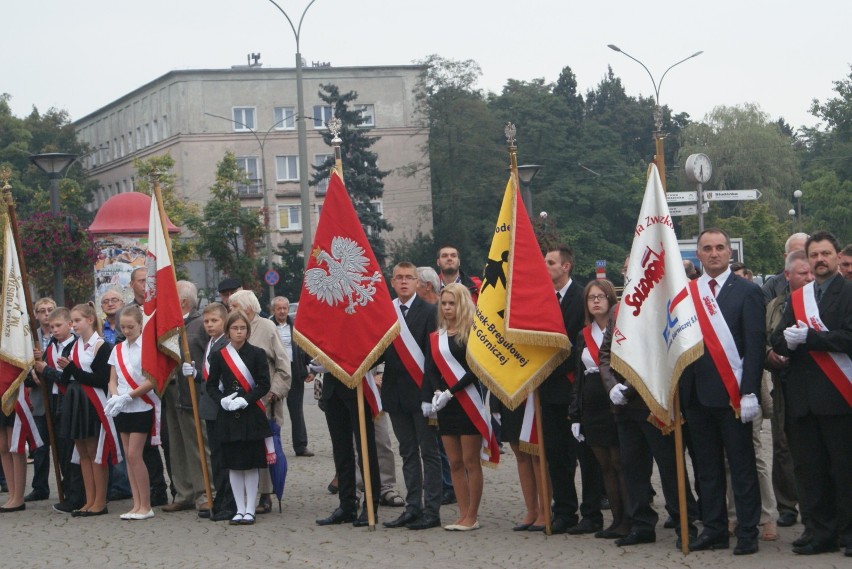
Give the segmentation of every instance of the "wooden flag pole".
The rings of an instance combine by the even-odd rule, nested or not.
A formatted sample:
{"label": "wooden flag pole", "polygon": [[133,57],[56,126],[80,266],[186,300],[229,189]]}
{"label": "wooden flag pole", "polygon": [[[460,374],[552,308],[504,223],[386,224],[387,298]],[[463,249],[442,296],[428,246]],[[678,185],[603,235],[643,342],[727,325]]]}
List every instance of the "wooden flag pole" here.
{"label": "wooden flag pole", "polygon": [[536,427],[538,441],[539,453],[538,459],[539,461],[540,479],[538,482],[540,505],[544,508],[545,522],[545,531],[546,535],[552,535],[551,502],[550,479],[548,473],[547,463],[544,442],[541,405],[538,387],[534,393],[534,400]]}
{"label": "wooden flag pole", "polygon": [[680,409],[679,394],[675,393],[673,409],[675,423],[674,427],[676,462],[678,490],[678,504],[680,517],[681,541],[681,550],[684,555],[688,555],[689,549],[688,516],[686,496],[686,486],[685,467],[684,450],[682,429],[680,417]]}
{"label": "wooden flag pole", "polygon": [[[372,483],[371,485],[372,474],[370,468],[366,423],[366,418],[362,380],[357,386],[357,403],[359,422],[360,441],[361,447],[360,456],[362,463],[362,474],[365,491],[365,506],[368,516],[368,530],[375,531],[376,520],[373,506]],[[334,169],[343,181],[344,180],[341,150],[340,146],[342,141],[339,136],[342,125],[340,118],[334,117],[328,123],[328,127],[333,136],[332,143],[335,164]]]}
{"label": "wooden flag pole", "polygon": [[[8,218],[15,242],[18,261],[21,272],[21,279],[25,297],[27,318],[31,319],[33,311],[27,272],[19,236],[14,198],[12,194],[12,188],[8,181],[11,176],[11,169],[5,166],[0,174],[3,180],[2,192],[6,206]],[[50,446],[58,495],[60,502],[64,501],[64,493],[62,483],[60,464],[56,442],[52,413],[50,405],[51,401],[51,395],[48,390],[46,382],[39,380],[39,384],[41,389]],[[30,325],[33,346],[41,347],[36,328]],[[18,389],[25,388],[21,384]]]}
{"label": "wooden flag pole", "polygon": [[[213,500],[206,455],[201,427],[196,386],[194,377],[187,377],[186,379],[189,387],[197,442],[207,503],[212,511]],[[177,285],[177,279],[174,270],[174,262],[172,253],[171,242],[162,199],[159,177],[159,172],[155,172],[152,176],[153,188],[153,197],[157,202],[158,212],[166,246],[175,279],[175,288]],[[185,327],[182,323],[180,330],[181,348],[184,362],[192,362]],[[179,368],[176,373],[182,373]]]}

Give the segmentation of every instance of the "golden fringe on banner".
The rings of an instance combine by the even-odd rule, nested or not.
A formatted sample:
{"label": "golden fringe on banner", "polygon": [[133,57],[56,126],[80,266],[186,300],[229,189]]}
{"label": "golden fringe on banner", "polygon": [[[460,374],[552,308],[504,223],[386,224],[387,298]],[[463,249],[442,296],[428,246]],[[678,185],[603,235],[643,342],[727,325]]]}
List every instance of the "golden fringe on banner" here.
{"label": "golden fringe on banner", "polygon": [[519,441],[518,445],[520,450],[530,455],[539,456],[539,452],[540,452],[538,444],[534,444],[524,441]]}
{"label": "golden fringe on banner", "polygon": [[499,384],[491,380],[486,369],[468,355],[466,360],[472,371],[482,383],[485,383],[491,393],[495,396],[507,407],[511,410],[514,410],[526,400],[530,393],[537,389],[542,382],[564,361],[569,357],[570,352],[555,354],[549,362],[540,368],[514,396],[509,395]]}

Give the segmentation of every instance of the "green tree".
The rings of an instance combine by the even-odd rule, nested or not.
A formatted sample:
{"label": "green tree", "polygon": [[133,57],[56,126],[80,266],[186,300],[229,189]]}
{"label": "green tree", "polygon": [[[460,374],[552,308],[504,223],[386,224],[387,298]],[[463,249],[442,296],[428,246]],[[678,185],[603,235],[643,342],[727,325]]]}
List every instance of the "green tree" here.
{"label": "green tree", "polygon": [[234,154],[229,150],[217,165],[216,181],[210,189],[210,199],[205,206],[200,219],[194,220],[191,224],[199,239],[198,248],[200,253],[212,258],[217,269],[222,272],[241,281],[244,287],[260,291],[260,281],[257,274],[255,253],[264,234],[264,228],[259,212],[251,210],[242,206],[236,185],[247,183],[246,172],[238,165]]}
{"label": "green tree", "polygon": [[[323,84],[318,95],[324,102],[332,107],[334,116],[341,120],[342,126],[339,135],[341,141],[341,155],[343,166],[343,176],[347,190],[379,263],[383,264],[386,253],[382,232],[390,231],[392,227],[383,216],[375,202],[382,198],[384,185],[382,181],[390,172],[379,169],[377,165],[378,155],[370,149],[380,138],[367,135],[371,129],[361,126],[364,121],[359,110],[350,108],[350,104],[357,100],[358,95],[353,90],[342,94],[336,85]],[[332,156],[325,164],[315,167],[311,184],[316,185],[329,177],[334,161]],[[325,130],[322,135],[326,144],[331,145],[333,136],[329,130]]]}

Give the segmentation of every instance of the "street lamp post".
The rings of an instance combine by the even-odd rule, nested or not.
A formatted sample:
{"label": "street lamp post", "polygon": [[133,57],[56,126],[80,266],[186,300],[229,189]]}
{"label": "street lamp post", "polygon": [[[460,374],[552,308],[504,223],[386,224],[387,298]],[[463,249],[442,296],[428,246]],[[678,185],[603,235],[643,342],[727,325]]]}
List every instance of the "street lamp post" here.
{"label": "street lamp post", "polygon": [[298,27],[294,26],[293,22],[284,10],[273,0],[269,0],[286,18],[293,32],[296,44],[296,72],[297,94],[298,130],[298,140],[300,179],[300,189],[304,261],[306,268],[309,261],[312,244],[310,197],[308,182],[307,137],[305,119],[302,66],[302,57],[300,51],[300,34],[303,21],[307,11],[317,0],[311,0],[304,9],[299,20]]}
{"label": "street lamp post", "polygon": [[654,137],[655,143],[656,161],[664,190],[666,186],[664,144],[665,135],[662,131],[662,125],[663,115],[659,97],[661,86],[666,74],[675,67],[688,60],[701,55],[704,51],[698,51],[687,57],[669,66],[661,76],[659,82],[656,82],[650,71],[643,62],[624,51],[614,44],[608,44],[609,48],[626,56],[639,64],[644,68],[651,80],[654,88],[655,96],[655,107],[654,114],[655,128]]}
{"label": "street lamp post", "polygon": [[794,191],[793,195],[797,202],[797,219],[798,231],[801,232],[802,230],[802,222],[801,203],[801,199],[803,195],[802,191],[798,189]]}
{"label": "street lamp post", "polygon": [[518,172],[518,176],[522,185],[522,192],[523,200],[529,216],[532,221],[534,215],[532,205],[531,182],[543,166],[541,165],[521,165],[517,167]]}
{"label": "street lamp post", "polygon": [[[76,154],[62,153],[44,153],[29,156],[30,161],[49,177],[51,213],[58,216],[60,209],[58,187],[58,182],[77,158]],[[55,263],[54,267],[53,292],[53,299],[60,308],[65,305],[64,296],[63,269],[61,263]]]}

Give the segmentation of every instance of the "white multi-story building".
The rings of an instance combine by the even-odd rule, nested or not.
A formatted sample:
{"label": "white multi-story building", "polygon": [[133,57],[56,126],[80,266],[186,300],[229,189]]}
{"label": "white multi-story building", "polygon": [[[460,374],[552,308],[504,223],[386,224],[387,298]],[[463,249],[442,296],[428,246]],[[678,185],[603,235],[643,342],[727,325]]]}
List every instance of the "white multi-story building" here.
{"label": "white multi-story building", "polygon": [[[300,176],[312,176],[314,172],[299,172],[297,133],[296,73],[294,68],[277,69],[245,66],[230,69],[172,71],[74,122],[80,139],[96,150],[83,160],[90,175],[101,183],[92,205],[93,210],[117,193],[135,191],[134,157],[145,158],[169,153],[175,161],[176,191],[185,199],[204,204],[215,179],[216,165],[230,149],[247,172],[250,183],[238,189],[247,207],[263,207],[263,191],[269,192],[273,246],[285,240],[301,244]],[[376,205],[395,229],[385,236],[391,240],[412,236],[418,229],[428,232],[433,228],[429,169],[409,169],[417,172],[411,176],[403,174],[402,167],[422,161],[428,138],[428,129],[423,128],[417,115],[414,88],[423,67],[412,65],[379,67],[304,67],[303,74],[309,164],[321,164],[332,151],[320,137],[332,110],[318,96],[321,84],[335,84],[342,92],[355,91],[359,95],[353,106],[360,109],[372,136],[381,138],[372,148],[378,155],[378,168],[392,172],[384,180],[384,196]],[[311,187],[311,227],[315,229],[325,187]]]}

